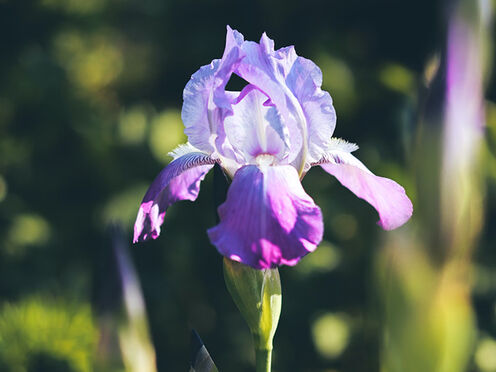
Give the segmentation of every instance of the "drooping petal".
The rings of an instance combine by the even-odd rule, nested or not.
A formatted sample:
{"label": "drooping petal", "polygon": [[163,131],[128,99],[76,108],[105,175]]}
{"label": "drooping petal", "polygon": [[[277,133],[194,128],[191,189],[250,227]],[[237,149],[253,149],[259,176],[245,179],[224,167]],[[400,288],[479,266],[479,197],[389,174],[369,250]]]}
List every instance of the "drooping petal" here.
{"label": "drooping petal", "polygon": [[254,165],[247,165],[238,170],[229,189],[226,201],[219,208],[220,224],[208,230],[210,240],[224,256],[259,269],[274,267],[278,265],[294,265],[305,255],[314,250],[322,238],[323,230],[322,215],[320,209],[302,188],[298,175],[294,167],[288,165],[259,167]]}
{"label": "drooping petal", "polygon": [[211,64],[203,66],[193,75],[183,91],[183,104],[181,116],[185,126],[185,133],[188,137],[189,142],[197,148],[211,154],[215,150],[213,142],[219,131],[222,135],[222,119],[231,113],[231,96],[227,94],[224,89],[232,73],[242,58],[242,53],[240,46],[243,42],[242,35],[228,26],[226,40],[226,45],[223,57],[212,61]]}
{"label": "drooping petal", "polygon": [[151,238],[156,239],[160,233],[160,228],[164,221],[165,214],[168,207],[177,201],[184,200],[195,201],[199,193],[200,183],[206,174],[213,166],[215,161],[205,154],[200,152],[193,152],[182,156],[172,161],[169,165],[164,168],[153,182],[142,201],[134,227],[134,237],[133,242],[145,241]]}
{"label": "drooping petal", "polygon": [[230,144],[232,145],[238,157],[240,163],[249,163],[260,154],[269,154],[273,155],[280,160],[286,156],[286,151],[288,147],[289,135],[286,127],[282,124],[282,120],[278,111],[273,105],[264,105],[268,98],[260,91],[252,85],[248,85],[240,94],[239,102],[235,102],[232,107],[233,115],[226,117],[224,121],[224,129]]}
{"label": "drooping petal", "polygon": [[347,147],[351,149],[354,145],[342,141],[339,145],[342,149],[337,149],[329,153],[320,165],[324,170],[337,178],[342,185],[346,187],[357,196],[365,200],[375,208],[379,215],[380,219],[378,223],[384,230],[391,230],[401,226],[408,221],[412,214],[413,210],[412,204],[405,192],[404,188],[392,180],[387,178],[376,176],[369,170],[356,158],[348,152],[341,150]]}

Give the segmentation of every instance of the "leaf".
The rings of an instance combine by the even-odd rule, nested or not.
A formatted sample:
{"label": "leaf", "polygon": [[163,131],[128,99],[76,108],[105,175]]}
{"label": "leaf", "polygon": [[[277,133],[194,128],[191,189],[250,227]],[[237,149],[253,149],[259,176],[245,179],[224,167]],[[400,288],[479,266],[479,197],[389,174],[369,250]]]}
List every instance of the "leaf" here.
{"label": "leaf", "polygon": [[192,330],[191,335],[191,364],[189,372],[218,372],[218,370],[210,356],[198,333],[194,330]]}

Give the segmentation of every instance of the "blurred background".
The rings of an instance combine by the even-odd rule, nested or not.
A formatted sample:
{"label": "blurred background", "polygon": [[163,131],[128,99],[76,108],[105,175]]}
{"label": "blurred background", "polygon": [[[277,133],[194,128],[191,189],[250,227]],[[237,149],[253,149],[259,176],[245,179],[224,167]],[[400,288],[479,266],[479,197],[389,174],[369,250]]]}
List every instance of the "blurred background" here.
{"label": "blurred background", "polygon": [[[159,240],[131,246],[131,230],[142,197],[154,177],[170,160],[166,153],[186,140],[180,118],[182,91],[192,73],[223,53],[227,23],[244,34],[247,40],[257,40],[265,30],[278,47],[295,45],[298,54],[314,60],[323,70],[323,88],[332,94],[338,117],[335,135],[361,145],[356,154],[375,173],[395,180],[404,186],[414,205],[414,218],[397,232],[383,232],[376,224],[376,212],[320,169],[312,170],[303,181],[305,189],[323,210],[326,234],[320,247],[295,267],[280,268],[283,291],[283,310],[274,343],[273,371],[326,371],[419,372],[496,371],[496,84],[492,74],[493,46],[492,0],[440,1],[365,1],[287,0],[241,2],[220,0],[0,0],[0,371],[154,371],[174,371],[188,370],[190,328],[197,329],[220,371],[253,371],[254,357],[249,332],[224,286],[221,257],[209,243],[205,230],[215,224],[212,174],[206,177],[196,203],[182,202],[170,208]],[[113,246],[109,227],[114,221],[123,225],[125,237]]]}

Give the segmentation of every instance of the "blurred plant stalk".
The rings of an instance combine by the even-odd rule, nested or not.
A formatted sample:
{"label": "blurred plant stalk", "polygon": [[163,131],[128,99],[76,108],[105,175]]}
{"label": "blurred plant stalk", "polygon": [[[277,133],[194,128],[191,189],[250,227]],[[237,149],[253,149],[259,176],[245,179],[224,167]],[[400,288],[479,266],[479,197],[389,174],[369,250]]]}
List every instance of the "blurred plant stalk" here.
{"label": "blurred plant stalk", "polygon": [[446,71],[446,87],[442,150],[441,189],[441,238],[446,248],[448,255],[447,259],[468,263],[482,225],[483,203],[484,193],[481,174],[481,147],[484,131],[484,115],[483,76],[486,69],[485,56],[489,21],[490,3],[486,1],[463,0],[459,2],[453,13],[448,29],[448,37]]}
{"label": "blurred plant stalk", "polygon": [[254,269],[246,265],[224,258],[224,275],[227,288],[240,312],[247,323],[250,329],[254,341],[256,360],[256,372],[270,372],[273,346],[273,339],[278,323],[280,315],[282,302],[281,286],[279,272],[277,268],[260,270]]}
{"label": "blurred plant stalk", "polygon": [[126,316],[124,321],[119,330],[119,342],[126,372],[157,372],[156,366],[155,350],[150,337],[146,312],[145,305],[138,277],[128,253],[123,237],[119,235],[120,230],[116,229],[114,233],[114,249],[121,281]]}
{"label": "blurred plant stalk", "polygon": [[377,262],[377,270],[384,314],[384,344],[382,356],[382,372],[462,372],[467,369],[476,336],[475,318],[470,299],[471,283],[471,259],[482,225],[484,190],[482,175],[481,146],[484,132],[483,97],[484,77],[487,71],[486,51],[490,44],[488,35],[491,12],[489,1],[462,0],[450,3],[447,33],[446,54],[439,67],[439,72],[429,84],[428,98],[419,130],[415,171],[417,187],[416,213],[412,229],[390,233]]}

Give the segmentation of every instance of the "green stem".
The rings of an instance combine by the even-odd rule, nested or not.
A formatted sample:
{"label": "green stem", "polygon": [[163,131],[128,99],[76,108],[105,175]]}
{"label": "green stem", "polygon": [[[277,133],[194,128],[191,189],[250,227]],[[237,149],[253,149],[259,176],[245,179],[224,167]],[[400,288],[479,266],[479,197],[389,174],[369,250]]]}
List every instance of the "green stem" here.
{"label": "green stem", "polygon": [[256,349],[256,372],[271,372],[271,363],[272,349],[269,350],[265,349]]}

